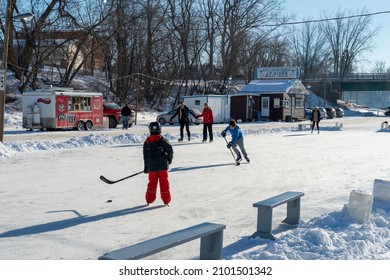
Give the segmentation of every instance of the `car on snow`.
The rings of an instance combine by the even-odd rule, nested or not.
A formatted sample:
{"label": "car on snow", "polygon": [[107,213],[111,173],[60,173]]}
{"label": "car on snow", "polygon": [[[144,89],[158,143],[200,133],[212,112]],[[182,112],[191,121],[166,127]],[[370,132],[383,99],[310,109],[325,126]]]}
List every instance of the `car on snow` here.
{"label": "car on snow", "polygon": [[320,107],[319,109],[320,113],[320,117],[321,119],[328,118],[326,109],[324,107]]}
{"label": "car on snow", "polygon": [[335,118],[336,116],[336,111],[335,109],[330,107],[326,107],[325,109],[327,113],[327,118],[330,119]]}
{"label": "car on snow", "polygon": [[[157,122],[158,122],[162,125],[163,125],[168,123],[172,125],[174,124],[178,124],[178,116],[174,116],[176,117],[170,123],[170,118],[176,113],[177,109],[174,109],[170,111],[162,114],[159,114],[156,118]],[[203,121],[203,117],[197,118],[196,119],[193,115],[189,114],[190,122],[190,124],[200,125]],[[197,116],[201,114],[202,113],[198,110],[194,108],[193,108],[188,109],[195,115]]]}
{"label": "car on snow", "polygon": [[337,108],[335,109],[336,111],[336,117],[341,118],[344,116],[344,110],[341,108]]}
{"label": "car on snow", "polygon": [[310,120],[312,115],[312,110],[310,109],[305,109],[305,112],[304,117],[306,120]]}

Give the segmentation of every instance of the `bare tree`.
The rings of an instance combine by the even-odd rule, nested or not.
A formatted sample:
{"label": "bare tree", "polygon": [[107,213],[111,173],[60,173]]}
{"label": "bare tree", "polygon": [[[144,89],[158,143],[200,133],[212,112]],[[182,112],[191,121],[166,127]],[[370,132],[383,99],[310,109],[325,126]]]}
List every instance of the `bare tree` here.
{"label": "bare tree", "polygon": [[[177,47],[178,51],[177,56],[180,62],[178,64],[180,68],[179,75],[182,85],[184,85],[184,95],[191,94],[193,93],[197,86],[195,82],[200,80],[201,65],[200,55],[205,45],[206,39],[204,35],[203,23],[200,19],[200,10],[195,1],[191,0],[177,1],[179,0],[168,0],[169,11],[168,16],[170,22],[166,24],[170,30],[173,37],[172,39]],[[181,94],[180,89],[177,93],[175,103],[179,101]]]}
{"label": "bare tree", "polygon": [[388,69],[388,67],[386,65],[386,61],[382,60],[380,61],[376,61],[374,62],[374,66],[371,71],[373,73],[386,73]]}
{"label": "bare tree", "polygon": [[[220,43],[219,47],[221,63],[221,78],[225,83],[231,75],[237,72],[240,67],[244,62],[240,62],[238,58],[240,50],[247,49],[245,44],[247,36],[264,37],[264,33],[270,32],[261,29],[262,25],[265,25],[271,22],[275,22],[279,18],[278,13],[280,10],[281,0],[225,0],[218,14],[219,19]],[[257,42],[263,41],[258,38]]]}
{"label": "bare tree", "polygon": [[300,66],[301,72],[301,78],[304,80],[310,76],[315,76],[323,70],[325,70],[323,66],[323,62],[330,57],[326,43],[325,37],[317,24],[307,22],[298,28],[294,28],[290,36],[291,57],[292,65]]}
{"label": "bare tree", "polygon": [[353,70],[353,64],[359,56],[359,55],[372,49],[373,39],[379,32],[379,28],[375,27],[371,30],[372,20],[372,16],[366,16],[366,9],[362,9],[359,16],[356,12],[349,10],[343,10],[339,9],[333,17],[324,13],[324,19],[329,19],[321,24],[322,31],[329,45],[333,61],[333,73],[340,76],[341,78]]}
{"label": "bare tree", "polygon": [[217,10],[219,1],[215,0],[202,0],[200,4],[200,10],[203,16],[205,24],[205,31],[207,35],[207,44],[204,50],[208,58],[207,65],[207,70],[208,74],[207,76],[208,80],[215,80],[215,67],[214,62],[216,53],[216,47],[217,25]]}
{"label": "bare tree", "polygon": [[[68,86],[81,68],[85,66],[87,61],[91,56],[94,51],[91,41],[94,33],[105,20],[109,5],[102,6],[103,1],[85,1],[81,2],[72,0],[53,0],[47,3],[40,1],[33,0],[29,2],[25,1],[17,2],[14,8],[15,13],[19,13],[19,6],[26,6],[28,3],[29,9],[35,14],[33,21],[29,24],[23,21],[21,31],[14,30],[11,36],[15,33],[18,44],[17,48],[14,47],[10,48],[10,68],[15,72],[15,76],[21,80],[21,84],[19,89],[22,93],[26,87],[31,86],[34,90],[37,86],[38,73],[41,71],[40,67],[50,61],[52,66],[59,65],[52,59],[59,53],[63,53],[61,61],[67,59],[66,65],[60,65],[66,67],[64,72],[58,71],[61,77],[58,85]],[[65,29],[67,35],[60,38],[58,34],[65,34]],[[89,45],[88,49],[85,45]]]}

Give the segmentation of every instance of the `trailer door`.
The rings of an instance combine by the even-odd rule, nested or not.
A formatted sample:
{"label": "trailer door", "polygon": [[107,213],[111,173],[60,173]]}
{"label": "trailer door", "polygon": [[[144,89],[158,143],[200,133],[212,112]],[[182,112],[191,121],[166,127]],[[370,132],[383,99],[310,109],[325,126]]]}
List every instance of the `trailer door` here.
{"label": "trailer door", "polygon": [[98,96],[93,96],[92,99],[92,113],[93,117],[92,117],[94,125],[96,125],[98,126],[103,124],[103,102],[102,97]]}
{"label": "trailer door", "polygon": [[75,120],[74,114],[73,116],[68,114],[68,96],[62,95],[57,95],[56,97],[55,108],[57,123],[55,128],[65,128],[70,126],[68,122],[74,122]]}

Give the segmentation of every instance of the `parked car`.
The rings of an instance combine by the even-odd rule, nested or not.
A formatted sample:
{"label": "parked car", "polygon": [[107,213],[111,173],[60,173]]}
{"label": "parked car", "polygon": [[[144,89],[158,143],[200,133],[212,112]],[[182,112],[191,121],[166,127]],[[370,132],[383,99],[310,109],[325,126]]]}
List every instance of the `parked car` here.
{"label": "parked car", "polygon": [[[113,102],[104,102],[103,105],[103,116],[109,118],[109,128],[116,128],[118,124],[122,122],[122,117],[121,112],[122,108],[117,104]],[[133,126],[134,121],[133,112],[129,119],[129,127]]]}
{"label": "parked car", "polygon": [[[178,116],[174,116],[176,117],[170,123],[170,118],[175,114],[176,110],[177,109],[175,109],[168,112],[158,115],[156,119],[161,125],[168,123],[172,125],[174,124],[178,124]],[[203,121],[203,117],[197,118],[190,114],[190,124],[200,125]],[[198,110],[194,108],[190,108],[189,110],[196,115],[196,116],[201,114],[202,113]]]}
{"label": "parked car", "polygon": [[305,113],[304,117],[306,120],[310,120],[312,115],[312,110],[310,109],[305,109]]}
{"label": "parked car", "polygon": [[327,112],[325,108],[323,107],[321,107],[319,108],[320,114],[321,119],[328,118],[327,116]]}
{"label": "parked car", "polygon": [[327,114],[327,118],[330,119],[335,118],[336,116],[336,111],[335,109],[330,107],[326,107],[325,109]]}
{"label": "parked car", "polygon": [[336,111],[336,117],[341,118],[344,116],[344,110],[341,108],[337,108],[335,109]]}

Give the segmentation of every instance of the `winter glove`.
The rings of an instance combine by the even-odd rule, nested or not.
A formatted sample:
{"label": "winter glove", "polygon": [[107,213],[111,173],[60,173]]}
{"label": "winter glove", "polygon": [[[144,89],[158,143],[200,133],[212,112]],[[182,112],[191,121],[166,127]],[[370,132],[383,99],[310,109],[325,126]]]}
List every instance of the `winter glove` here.
{"label": "winter glove", "polygon": [[230,149],[232,146],[232,142],[230,142],[227,144],[227,148]]}
{"label": "winter glove", "polygon": [[221,135],[224,139],[226,136],[226,131],[222,131],[221,134]]}
{"label": "winter glove", "polygon": [[148,173],[148,170],[146,166],[144,168],[144,173]]}

